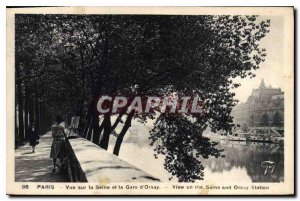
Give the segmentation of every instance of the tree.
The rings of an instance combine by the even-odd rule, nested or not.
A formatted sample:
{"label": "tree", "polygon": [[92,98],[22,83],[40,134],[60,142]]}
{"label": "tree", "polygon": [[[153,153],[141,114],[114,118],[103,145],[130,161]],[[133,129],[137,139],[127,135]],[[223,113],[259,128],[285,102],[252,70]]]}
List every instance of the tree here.
{"label": "tree", "polygon": [[179,182],[192,182],[196,180],[203,179],[204,175],[203,171],[204,169],[201,160],[209,158],[209,156],[217,157],[221,156],[221,150],[214,147],[218,144],[215,142],[211,142],[210,139],[202,136],[202,132],[206,129],[207,125],[199,122],[193,124],[185,118],[166,115],[160,115],[155,127],[152,131],[150,137],[152,146],[154,145],[156,153],[166,155],[164,165],[165,169],[173,175],[177,177]]}
{"label": "tree", "polygon": [[[229,91],[230,87],[237,87],[240,85],[231,82],[229,78],[235,77],[239,76],[243,78],[247,76],[254,76],[249,69],[257,69],[259,64],[266,55],[263,49],[258,49],[258,42],[268,31],[269,21],[257,24],[255,16],[247,16],[246,18],[239,16],[214,16],[210,18],[208,16],[204,21],[199,23],[209,29],[201,28],[197,30],[194,25],[193,20],[186,20],[191,23],[180,23],[179,30],[173,29],[170,38],[174,40],[176,33],[182,33],[181,40],[183,44],[177,47],[173,42],[170,50],[166,52],[170,53],[178,51],[181,55],[173,54],[171,58],[181,59],[184,63],[176,61],[179,63],[178,69],[174,69],[173,79],[177,81],[172,82],[173,90],[182,96],[189,94],[193,94],[199,96],[203,102],[203,114],[198,116],[191,115],[194,121],[189,121],[184,117],[170,118],[178,124],[179,119],[185,122],[186,129],[181,133],[185,138],[180,140],[184,142],[194,135],[192,128],[198,125],[199,139],[201,141],[201,134],[204,126],[210,126],[213,132],[220,130],[230,133],[233,127],[232,118],[230,114],[232,107],[235,105],[234,94]],[[177,131],[172,121],[166,121],[159,119],[154,130],[151,138],[154,143],[159,143],[158,147],[162,147],[163,151],[158,150],[156,153],[166,155],[165,164],[166,169],[179,178],[179,181],[195,181],[196,179],[203,178],[203,173],[201,164],[195,162],[193,168],[188,165],[192,161],[184,161],[183,159],[192,157],[190,153],[181,149],[179,153],[174,153],[173,149],[178,145],[168,138],[168,134]],[[179,163],[172,164],[176,157],[183,155]],[[209,156],[203,152],[199,151],[194,147],[194,152],[201,155]],[[217,157],[221,154],[216,150],[212,155]],[[175,129],[167,133],[165,127]],[[201,171],[193,171],[196,166]],[[165,145],[168,142],[175,147]],[[159,127],[161,121],[165,126]],[[202,40],[196,40],[200,35]],[[252,28],[245,29],[247,25]],[[171,162],[172,167],[167,168]],[[176,27],[173,23],[170,27]],[[212,148],[215,144],[211,143]],[[187,17],[182,19],[191,19]],[[228,30],[224,27],[230,27]],[[185,172],[181,171],[185,168]],[[188,66],[183,65],[188,63]],[[186,50],[182,47],[188,48]],[[253,54],[256,56],[249,56]],[[170,155],[172,157],[170,162]]]}
{"label": "tree", "polygon": [[[120,152],[123,139],[131,125],[131,121],[136,118],[144,124],[149,118],[157,120],[154,130],[150,133],[152,144],[158,144],[162,147],[158,153],[166,155],[166,169],[178,177],[180,181],[192,181],[203,178],[203,169],[199,157],[218,157],[222,154],[215,148],[216,143],[202,136],[203,130],[209,126],[213,132],[222,131],[229,134],[234,126],[230,113],[232,108],[237,103],[231,89],[239,86],[239,83],[233,83],[232,78],[239,77],[243,78],[247,76],[254,77],[253,70],[257,69],[266,56],[266,50],[259,46],[259,41],[267,34],[270,21],[258,21],[256,16],[186,16],[100,15],[20,15],[16,17],[16,63],[21,70],[16,75],[16,80],[20,80],[21,86],[25,84],[26,93],[35,98],[31,104],[36,104],[34,111],[47,108],[49,115],[43,116],[29,114],[29,118],[46,119],[59,113],[69,115],[80,115],[80,135],[90,140],[107,150],[111,133],[120,124],[122,117],[126,116],[121,132],[117,138],[114,152],[117,156]],[[175,92],[180,97],[185,96],[198,97],[203,111],[201,114],[160,114],[156,113],[144,114],[126,113],[126,107],[115,114],[109,113],[103,115],[97,111],[96,107],[98,99],[108,94],[113,97],[121,95],[131,98],[135,96],[168,96]],[[111,122],[111,115],[118,115],[116,122]],[[180,140],[184,146],[178,146]]]}

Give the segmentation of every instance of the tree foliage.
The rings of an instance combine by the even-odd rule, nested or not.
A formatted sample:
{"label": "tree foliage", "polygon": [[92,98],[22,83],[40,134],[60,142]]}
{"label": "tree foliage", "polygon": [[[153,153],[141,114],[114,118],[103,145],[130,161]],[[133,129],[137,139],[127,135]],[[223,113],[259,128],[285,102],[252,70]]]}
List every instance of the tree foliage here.
{"label": "tree foliage", "polygon": [[[150,134],[151,144],[158,146],[156,153],[166,155],[165,168],[181,181],[193,181],[203,178],[203,167],[199,157],[206,158],[210,156],[217,157],[221,156],[220,150],[215,149],[216,143],[202,136],[203,131],[208,127],[214,132],[221,131],[229,134],[234,126],[230,113],[232,108],[237,102],[231,89],[238,87],[240,83],[233,83],[232,79],[236,77],[254,77],[253,70],[259,69],[259,64],[264,61],[267,51],[259,46],[259,42],[269,31],[270,21],[259,21],[256,16],[221,16],[203,15],[199,16],[143,15],[16,15],[16,82],[19,86],[16,91],[19,96],[17,104],[23,106],[22,98],[29,96],[25,92],[36,95],[38,106],[44,105],[52,116],[60,113],[66,115],[80,115],[80,134],[107,150],[110,136],[123,117],[128,116],[118,137],[114,153],[118,155],[124,137],[130,127],[132,119],[137,118],[144,124],[150,118],[156,118],[157,122],[153,130]],[[159,114],[155,113],[145,114],[127,114],[125,110],[119,110],[117,121],[111,122],[112,114],[102,115],[97,112],[96,105],[99,98],[106,95],[115,96],[121,95],[129,97],[138,96],[168,96],[175,92],[180,97],[187,96],[198,97],[202,104],[203,113],[199,114]],[[99,116],[103,117],[101,122]]]}

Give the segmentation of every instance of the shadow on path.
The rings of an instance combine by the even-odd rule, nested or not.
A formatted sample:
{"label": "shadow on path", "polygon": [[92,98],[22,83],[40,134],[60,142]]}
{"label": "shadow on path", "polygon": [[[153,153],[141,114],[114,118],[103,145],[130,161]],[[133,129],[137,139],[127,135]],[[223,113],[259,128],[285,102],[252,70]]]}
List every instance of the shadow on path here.
{"label": "shadow on path", "polygon": [[67,176],[63,175],[57,175],[52,173],[52,160],[50,157],[50,153],[52,141],[51,131],[40,137],[40,142],[35,149],[35,153],[32,153],[32,147],[27,143],[23,146],[15,150],[15,181],[18,182],[68,182]]}

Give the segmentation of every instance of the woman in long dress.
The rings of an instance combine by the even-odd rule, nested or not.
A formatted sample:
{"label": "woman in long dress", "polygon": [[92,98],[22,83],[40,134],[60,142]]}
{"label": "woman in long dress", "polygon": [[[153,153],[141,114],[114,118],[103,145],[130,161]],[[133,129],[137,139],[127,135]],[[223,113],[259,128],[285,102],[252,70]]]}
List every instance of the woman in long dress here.
{"label": "woman in long dress", "polygon": [[[65,130],[65,126],[63,118],[59,115],[56,117],[56,121],[54,125],[52,125],[52,137],[54,138],[53,141],[51,148],[51,152],[50,156],[53,160],[53,167],[52,172],[56,172],[56,166],[62,169],[64,164],[65,150],[65,141],[66,135]],[[60,167],[57,163],[57,159],[59,159],[60,163]]]}

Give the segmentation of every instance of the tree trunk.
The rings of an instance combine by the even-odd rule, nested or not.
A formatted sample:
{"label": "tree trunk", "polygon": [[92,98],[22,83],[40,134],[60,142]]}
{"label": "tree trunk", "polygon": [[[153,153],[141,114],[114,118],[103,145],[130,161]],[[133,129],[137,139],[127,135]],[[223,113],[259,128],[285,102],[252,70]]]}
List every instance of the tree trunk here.
{"label": "tree trunk", "polygon": [[89,128],[93,122],[93,117],[95,116],[97,108],[97,104],[99,96],[99,94],[95,93],[93,96],[93,97],[92,101],[91,101],[86,114],[85,117],[86,121],[85,122],[85,127],[84,125],[82,136],[86,138],[87,140],[89,133]]}
{"label": "tree trunk", "polygon": [[105,113],[104,116],[104,121],[103,119],[104,127],[104,131],[103,136],[100,142],[100,147],[107,150],[110,136],[111,130],[111,118],[110,113]]}
{"label": "tree trunk", "polygon": [[17,85],[17,96],[18,112],[19,131],[18,135],[20,143],[21,144],[24,140],[24,127],[23,110],[23,100],[22,89],[21,82],[18,82]]}
{"label": "tree trunk", "polygon": [[29,121],[28,117],[29,113],[29,99],[28,101],[29,93],[27,88],[25,85],[25,104],[24,102],[25,106],[25,119],[24,117],[25,123],[25,138],[27,138],[28,134]]}
{"label": "tree trunk", "polygon": [[[109,47],[108,43],[107,34],[105,37],[105,43],[104,47],[102,60],[100,59],[96,56],[97,59],[99,63],[100,67],[98,71],[98,76],[97,81],[94,87],[90,88],[92,89],[93,98],[89,106],[86,117],[87,120],[83,135],[88,139],[92,138],[91,137],[91,129],[89,129],[89,124],[96,125],[96,121],[98,125],[94,131],[94,136],[98,137],[98,133],[100,138],[99,127],[99,117],[95,118],[95,114],[99,114],[96,112],[97,108],[97,103],[102,91],[102,79],[103,73],[108,66],[108,52]],[[104,116],[104,136],[101,140],[100,145],[107,149],[109,137],[109,133],[107,137],[107,134],[109,131],[111,126],[110,119],[110,115],[108,119],[107,115],[106,118]],[[91,43],[90,44],[90,45],[95,55],[97,55],[96,51]],[[90,68],[91,79],[93,78],[93,74],[91,69]],[[84,29],[82,29],[87,38],[88,37],[85,32]],[[82,74],[82,78],[85,79],[85,75]],[[84,63],[82,63],[82,67],[84,67]],[[82,56],[82,62],[84,58]],[[85,81],[83,80],[82,85]],[[108,130],[108,126],[109,124],[109,128]],[[98,123],[97,121],[98,118]]]}
{"label": "tree trunk", "polygon": [[[104,128],[105,122],[104,120],[103,120],[99,128],[99,130],[94,131],[93,139],[93,143],[98,144],[99,144],[100,138],[101,133]],[[124,113],[120,113],[118,117],[113,125],[112,127],[111,125],[110,132],[109,131],[110,135],[112,132],[117,126],[121,120],[122,117]],[[104,139],[105,140],[108,142],[104,143],[103,141],[103,144],[108,144],[109,140],[109,136]],[[99,119],[98,117],[98,121],[99,123]]]}
{"label": "tree trunk", "polygon": [[41,112],[42,116],[41,121],[42,121],[43,131],[44,132],[48,131],[48,121],[47,117],[48,113],[47,115],[47,110],[43,104],[43,106]]}
{"label": "tree trunk", "polygon": [[85,115],[83,114],[85,95],[86,76],[85,67],[85,62],[84,51],[81,46],[80,50],[81,60],[81,88],[84,90],[81,90],[81,97],[79,105],[79,107],[77,115],[80,116],[78,128],[79,135],[84,136],[85,122],[86,119],[84,119],[85,117]]}
{"label": "tree trunk", "polygon": [[78,127],[78,134],[81,136],[83,136],[85,125],[84,116],[81,112],[80,115]]}
{"label": "tree trunk", "polygon": [[40,128],[40,133],[41,135],[44,131],[44,116],[43,112],[44,114],[43,109],[43,103],[40,103],[39,112],[40,119],[40,123],[39,130]]}
{"label": "tree trunk", "polygon": [[111,132],[113,132],[113,131],[117,126],[120,122],[123,116],[126,112],[128,107],[124,107],[123,109],[116,120],[111,129]]}
{"label": "tree trunk", "polygon": [[123,139],[125,135],[129,128],[130,128],[132,119],[134,115],[134,111],[131,111],[128,116],[125,122],[125,124],[117,138],[117,139],[114,149],[113,154],[114,154],[118,156],[119,154],[121,145],[123,141]]}
{"label": "tree trunk", "polygon": [[93,137],[92,142],[96,144],[99,144],[100,131],[99,122],[99,118],[98,114],[94,114],[93,123]]}
{"label": "tree trunk", "polygon": [[17,125],[18,121],[17,108],[15,105],[15,149],[18,148],[19,144],[18,139],[17,141],[18,137],[18,123]]}
{"label": "tree trunk", "polygon": [[88,127],[86,137],[87,140],[91,140],[91,138],[93,127],[93,123],[94,119],[92,118]]}
{"label": "tree trunk", "polygon": [[33,97],[29,97],[29,123],[31,126],[34,122],[34,104]]}
{"label": "tree trunk", "polygon": [[47,130],[51,128],[52,124],[52,120],[53,118],[51,114],[46,110],[46,122],[45,120],[46,124],[46,128]]}
{"label": "tree trunk", "polygon": [[35,111],[35,130],[39,135],[40,127],[40,117],[39,102],[38,104],[39,98],[38,100],[38,95],[36,92],[35,97],[35,109],[34,107]]}
{"label": "tree trunk", "polygon": [[92,100],[87,111],[87,114],[86,112],[84,123],[86,124],[83,127],[83,131],[82,136],[87,139],[88,135],[89,128],[92,122],[92,111],[94,107],[93,108],[94,104],[94,100]]}
{"label": "tree trunk", "polygon": [[98,145],[100,144],[100,136],[102,131],[104,127],[104,122],[103,120],[101,124],[99,128],[99,116],[98,119],[98,129],[96,125],[96,131],[94,128],[93,143],[94,143]]}
{"label": "tree trunk", "polygon": [[81,135],[83,136],[81,137],[87,138],[87,135],[88,131],[91,121],[91,117],[87,115],[86,118],[86,120],[84,122],[83,131]]}

